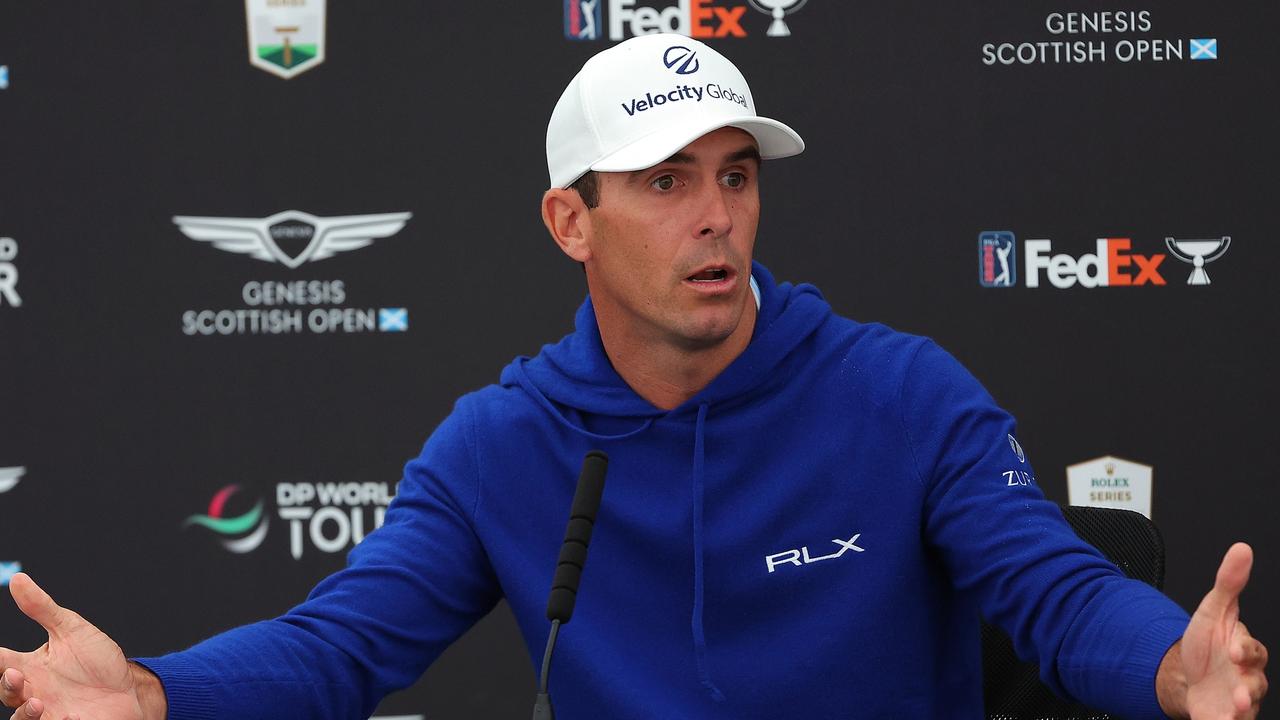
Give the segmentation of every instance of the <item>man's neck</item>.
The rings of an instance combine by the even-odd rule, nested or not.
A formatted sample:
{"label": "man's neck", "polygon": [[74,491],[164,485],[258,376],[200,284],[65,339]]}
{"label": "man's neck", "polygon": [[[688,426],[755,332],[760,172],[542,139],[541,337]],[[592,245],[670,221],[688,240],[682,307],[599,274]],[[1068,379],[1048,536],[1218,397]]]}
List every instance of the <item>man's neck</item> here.
{"label": "man's neck", "polygon": [[611,322],[598,323],[603,347],[615,370],[634,391],[657,408],[671,410],[687,401],[707,386],[735,359],[745,350],[751,339],[757,316],[757,309],[753,296],[747,295],[747,304],[737,328],[723,341],[704,347],[685,347],[669,342],[664,342],[615,330]]}

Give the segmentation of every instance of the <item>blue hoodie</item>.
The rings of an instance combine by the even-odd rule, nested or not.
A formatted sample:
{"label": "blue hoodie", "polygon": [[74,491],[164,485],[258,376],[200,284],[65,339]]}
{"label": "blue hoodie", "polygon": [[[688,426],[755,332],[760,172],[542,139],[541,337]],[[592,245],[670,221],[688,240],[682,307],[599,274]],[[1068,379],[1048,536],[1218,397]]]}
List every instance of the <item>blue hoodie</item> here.
{"label": "blue hoodie", "polygon": [[837,317],[813,286],[779,284],[757,263],[761,307],[749,348],[700,393],[671,412],[657,409],[629,389],[605,356],[589,297],[577,314],[575,333],[505,368],[499,384],[462,397],[407,469],[384,525],[350,553],[348,567],[319,584],[306,601],[280,618],[229,631],[183,652],[141,661],[164,682],[172,720],[216,718],[364,718],[384,694],[411,684],[446,647],[505,596],[536,664],[547,636],[546,600],[582,456],[594,447],[611,455],[609,475],[573,620],[560,635],[550,681],[559,720],[773,718],[982,718],[983,712],[978,614],[1008,630],[1020,655],[1038,660],[1046,683],[1091,705],[1131,718],[1162,718],[1153,687],[1159,661],[1186,628],[1187,615],[1166,597],[1122,574],[1076,536],[1041,492],[1015,436],[1014,421],[956,361],[929,340]]}

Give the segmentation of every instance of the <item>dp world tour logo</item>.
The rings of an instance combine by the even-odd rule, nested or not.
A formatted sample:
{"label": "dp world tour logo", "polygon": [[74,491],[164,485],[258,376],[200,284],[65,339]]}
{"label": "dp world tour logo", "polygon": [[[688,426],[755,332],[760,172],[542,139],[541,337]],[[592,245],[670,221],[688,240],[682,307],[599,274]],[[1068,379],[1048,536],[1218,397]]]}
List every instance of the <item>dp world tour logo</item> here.
{"label": "dp world tour logo", "polygon": [[242,554],[250,552],[259,547],[265,538],[268,528],[268,519],[263,512],[263,503],[260,499],[249,512],[233,517],[223,517],[227,501],[241,488],[237,485],[229,485],[218,491],[210,501],[207,515],[192,515],[184,521],[183,526],[200,525],[223,537],[221,542],[226,549],[233,553]]}
{"label": "dp world tour logo", "polygon": [[684,46],[672,46],[666,50],[663,56],[663,63],[669,69],[674,69],[677,74],[687,75],[695,73],[700,69],[700,63],[697,57],[697,53]]}

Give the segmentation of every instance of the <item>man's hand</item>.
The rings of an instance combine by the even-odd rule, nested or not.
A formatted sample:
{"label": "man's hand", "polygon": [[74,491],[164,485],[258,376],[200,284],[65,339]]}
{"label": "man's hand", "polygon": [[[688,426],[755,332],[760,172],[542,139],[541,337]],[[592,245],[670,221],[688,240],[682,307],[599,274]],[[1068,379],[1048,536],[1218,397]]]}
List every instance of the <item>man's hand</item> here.
{"label": "man's hand", "polygon": [[1162,709],[1172,717],[1189,717],[1195,720],[1251,720],[1256,717],[1268,685],[1264,672],[1267,659],[1267,649],[1249,634],[1243,623],[1239,622],[1239,596],[1247,584],[1253,560],[1251,547],[1238,542],[1229,549],[1217,573],[1215,584],[1197,608],[1182,639],[1170,649],[1160,667],[1157,677],[1157,693]]}
{"label": "man's hand", "polygon": [[49,641],[33,652],[22,653],[0,648],[0,698],[5,706],[16,709],[12,717],[16,720],[163,720],[166,710],[163,691],[157,678],[145,669],[127,662],[119,646],[106,635],[76,613],[59,606],[25,574],[19,573],[10,580],[10,590],[19,608],[48,632]]}

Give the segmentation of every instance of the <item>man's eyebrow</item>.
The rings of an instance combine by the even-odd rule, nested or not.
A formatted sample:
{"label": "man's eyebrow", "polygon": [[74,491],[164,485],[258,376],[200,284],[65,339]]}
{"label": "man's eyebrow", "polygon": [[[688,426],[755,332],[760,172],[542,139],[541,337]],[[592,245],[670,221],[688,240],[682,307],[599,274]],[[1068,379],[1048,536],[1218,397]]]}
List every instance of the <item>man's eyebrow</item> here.
{"label": "man's eyebrow", "polygon": [[685,165],[694,163],[694,157],[684,152],[677,152],[664,160],[650,167],[630,172],[627,178],[629,184],[636,182],[642,175],[657,166],[667,164],[681,164]]}
{"label": "man's eyebrow", "polygon": [[726,159],[726,163],[732,163],[750,159],[755,161],[758,165],[762,163],[762,159],[760,154],[758,148],[753,145],[748,146],[729,155]]}
{"label": "man's eyebrow", "polygon": [[[642,174],[657,166],[670,164],[685,165],[696,163],[695,158],[690,154],[682,152],[677,152],[654,166],[630,172],[627,178],[628,184],[636,182]],[[749,145],[726,156],[723,164],[730,164],[747,160],[755,160],[758,166],[763,161],[757,147]]]}

